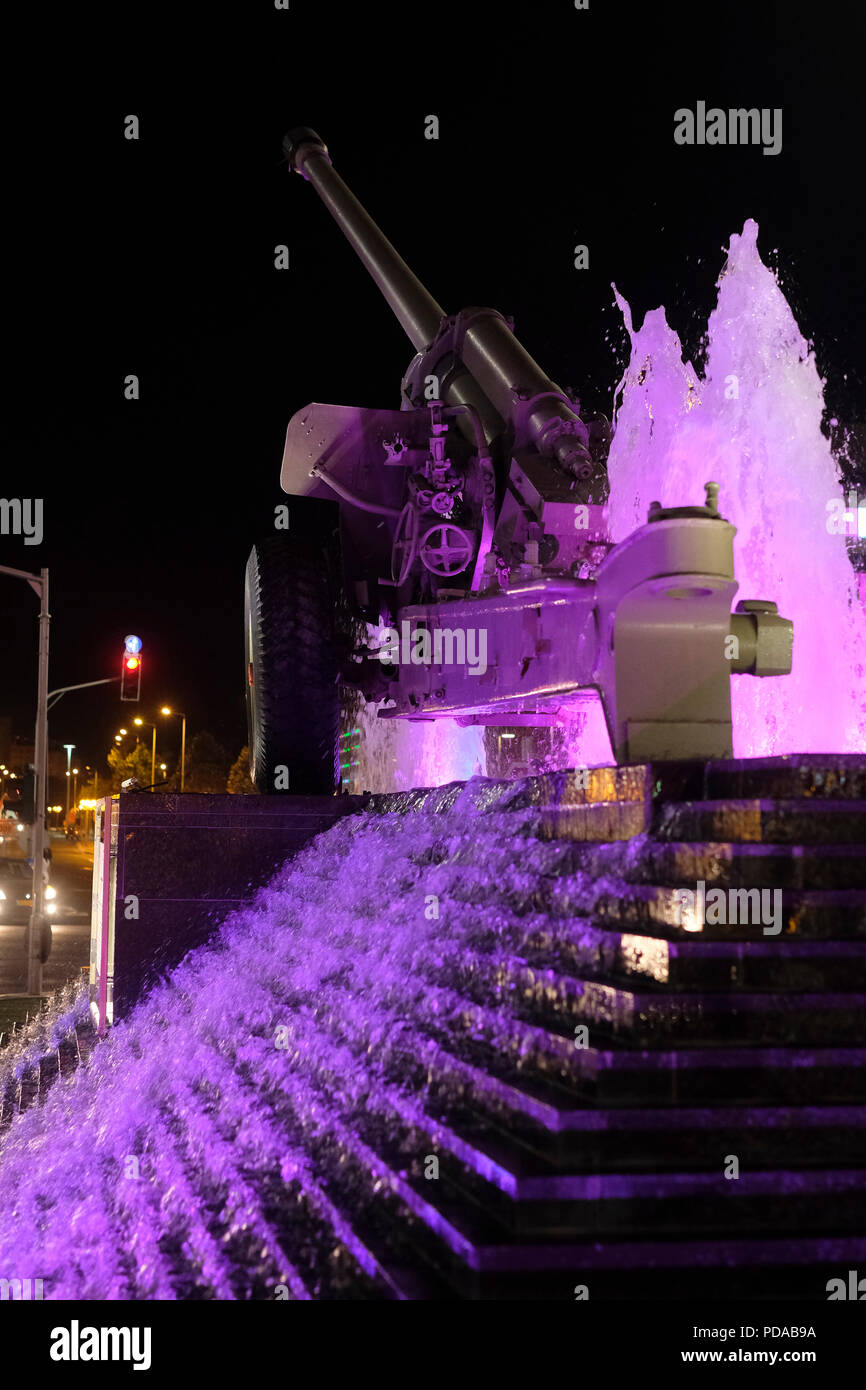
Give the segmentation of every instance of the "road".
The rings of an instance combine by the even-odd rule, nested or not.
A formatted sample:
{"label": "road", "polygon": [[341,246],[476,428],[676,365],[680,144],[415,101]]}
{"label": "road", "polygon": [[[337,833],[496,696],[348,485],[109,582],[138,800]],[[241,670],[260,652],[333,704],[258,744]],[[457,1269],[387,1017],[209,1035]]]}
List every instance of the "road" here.
{"label": "road", "polygon": [[[43,969],[43,991],[47,993],[61,986],[70,978],[80,976],[82,966],[89,966],[90,904],[92,880],[93,846],[88,840],[77,845],[69,842],[63,836],[52,833],[49,839],[53,857],[50,882],[56,888],[58,911],[52,922],[53,943],[50,957]],[[25,950],[25,924],[0,924],[0,994],[26,991]]]}

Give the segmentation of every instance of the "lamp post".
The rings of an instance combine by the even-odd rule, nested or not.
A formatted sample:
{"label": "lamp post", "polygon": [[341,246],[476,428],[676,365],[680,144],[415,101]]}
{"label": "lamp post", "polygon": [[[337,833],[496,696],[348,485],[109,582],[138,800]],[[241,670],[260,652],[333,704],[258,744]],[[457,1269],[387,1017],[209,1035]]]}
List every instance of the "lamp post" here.
{"label": "lamp post", "polygon": [[71,774],[71,754],[76,745],[72,744],[63,744],[67,754],[67,768],[66,775],[67,779],[66,796],[66,816],[68,821],[70,806]]}
{"label": "lamp post", "polygon": [[34,818],[31,848],[33,869],[31,902],[32,908],[27,931],[27,990],[30,995],[42,995],[42,970],[40,951],[42,927],[46,920],[43,913],[45,884],[43,872],[44,831],[48,765],[47,742],[48,673],[50,618],[49,605],[49,571],[43,567],[38,575],[8,567],[0,567],[0,572],[25,580],[40,598],[37,704],[34,745]]}
{"label": "lamp post", "polygon": [[136,726],[151,727],[153,732],[152,745],[151,791],[155,783],[156,757],[156,725],[144,720],[137,716],[133,721]]}
{"label": "lamp post", "polygon": [[[92,799],[95,804],[99,799],[99,782],[97,769],[92,769],[93,775],[93,782]],[[94,831],[94,825],[90,819],[91,812],[88,812],[88,818],[87,827],[88,833],[92,838]]]}
{"label": "lamp post", "polygon": [[185,744],[186,716],[184,712],[174,711],[169,706],[163,706],[160,711],[162,715],[169,716],[180,717],[182,721],[181,773],[180,784],[180,791],[183,792],[184,788],[185,766]]}

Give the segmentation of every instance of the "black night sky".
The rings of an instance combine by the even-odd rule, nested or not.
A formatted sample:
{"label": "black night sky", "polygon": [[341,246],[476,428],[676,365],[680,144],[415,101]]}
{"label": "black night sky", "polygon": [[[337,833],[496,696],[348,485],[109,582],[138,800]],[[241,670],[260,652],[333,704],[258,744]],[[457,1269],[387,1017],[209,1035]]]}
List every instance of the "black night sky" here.
{"label": "black night sky", "polygon": [[[143,717],[167,700],[187,712],[189,735],[208,728],[234,757],[246,741],[242,649],[243,570],[252,540],[271,528],[286,423],[308,400],[394,405],[412,349],[312,189],[285,169],[280,147],[285,128],[308,123],[323,135],[338,170],[447,311],[487,303],[514,317],[519,338],[559,384],[576,387],[585,407],[607,412],[624,365],[626,337],[612,302],[612,279],[640,317],[658,304],[695,354],[729,236],[754,216],[763,257],[778,268],[803,332],[814,341],[831,413],[849,423],[866,419],[863,355],[863,14],[853,6],[732,3],[716,7],[555,3],[393,7],[292,0],[288,13],[265,1],[222,8],[115,7],[58,22],[40,10],[40,35],[6,34],[5,80],[14,97],[6,131],[4,497],[44,497],[46,534],[41,548],[0,536],[0,563],[33,570],[49,565],[52,588],[51,687],[117,674],[125,633],[144,638]],[[12,716],[14,734],[33,737],[38,602],[22,583],[2,577],[3,713]],[[783,152],[770,158],[758,147],[680,148],[673,143],[674,110],[702,101],[723,107],[783,108]],[[81,760],[102,765],[122,712],[115,694],[68,694],[51,717],[50,739],[77,743]],[[573,270],[574,243],[589,245],[590,270]],[[126,374],[140,376],[141,400],[124,400]],[[274,246],[289,245],[291,269],[274,270]],[[141,139],[124,140],[124,117],[139,116]],[[424,139],[424,117],[439,116],[440,140]]]}

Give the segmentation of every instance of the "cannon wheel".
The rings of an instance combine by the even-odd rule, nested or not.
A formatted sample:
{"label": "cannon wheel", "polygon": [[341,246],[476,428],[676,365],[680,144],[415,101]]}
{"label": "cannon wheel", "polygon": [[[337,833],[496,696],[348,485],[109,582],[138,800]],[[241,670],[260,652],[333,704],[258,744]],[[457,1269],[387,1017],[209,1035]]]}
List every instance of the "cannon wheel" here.
{"label": "cannon wheel", "polygon": [[288,532],[272,536],[254,545],[245,570],[245,638],[246,696],[251,777],[259,793],[332,794],[337,786],[337,750],[340,710],[339,658],[337,645],[336,618],[339,565],[334,543],[320,535]]}

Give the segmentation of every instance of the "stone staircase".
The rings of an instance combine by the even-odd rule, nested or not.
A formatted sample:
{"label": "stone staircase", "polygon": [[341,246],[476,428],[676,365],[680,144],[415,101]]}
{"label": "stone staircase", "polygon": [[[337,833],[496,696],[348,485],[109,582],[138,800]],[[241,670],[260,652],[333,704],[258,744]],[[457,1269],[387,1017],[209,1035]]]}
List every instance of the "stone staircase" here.
{"label": "stone staircase", "polygon": [[[407,1224],[425,1227],[425,1258],[447,1288],[465,1298],[571,1298],[583,1285],[592,1298],[825,1298],[825,1282],[866,1259],[866,758],[810,756],[690,767],[605,770],[590,774],[586,789],[561,773],[488,794],[489,809],[537,807],[534,833],[556,851],[538,863],[538,846],[527,836],[529,874],[501,844],[500,814],[482,817],[453,893],[466,907],[526,917],[523,947],[506,970],[480,953],[462,962],[465,1032],[436,1031],[434,1019],[417,1020],[439,1046],[426,1083],[429,1152],[439,1156],[439,1182],[416,1180],[404,1198]],[[781,889],[781,931],[765,936],[762,925],[684,925],[681,889]],[[415,813],[410,799],[375,797],[373,810]],[[505,1001],[513,1023],[505,1036],[485,1009]],[[425,797],[423,814],[448,814],[448,791]]]}
{"label": "stone staircase", "polygon": [[[564,772],[511,783],[486,781],[371,798],[361,815],[339,822],[304,852],[287,884],[287,917],[302,898],[321,905],[321,932],[338,961],[348,913],[390,923],[408,938],[434,901],[448,944],[459,926],[461,949],[437,952],[435,931],[426,936],[416,973],[354,985],[355,944],[332,970],[333,994],[262,976],[259,1016],[250,1026],[266,1058],[274,1020],[288,1020],[290,1073],[251,1060],[242,1028],[220,1025],[212,1075],[221,1107],[197,1123],[205,1149],[182,1137],[187,1113],[171,1092],[172,1118],[155,1146],[168,1192],[177,1186],[167,1158],[177,1143],[191,1204],[221,1143],[230,1144],[219,1164],[236,1163],[269,1245],[293,1268],[293,1296],[379,1299],[826,1299],[826,1282],[866,1268],[866,757],[813,755],[715,764],[596,770],[585,780]],[[759,922],[701,923],[681,898],[701,881],[711,889],[781,891],[778,935]],[[91,1043],[66,1037],[66,1051],[4,1084],[0,1122],[39,1100],[55,1075],[79,1064]],[[231,1274],[236,1297],[273,1297],[272,1282],[251,1259],[249,1275]],[[229,1218],[209,1197],[198,1242],[228,1240]],[[275,1155],[256,1174],[237,1147],[252,1127],[261,1152]],[[357,880],[368,871],[371,838],[381,846],[380,874],[368,900]],[[281,1148],[305,1153],[291,1181],[275,1177]],[[223,1296],[188,1268],[189,1297]],[[175,1282],[184,1275],[182,1256],[173,1253]]]}

